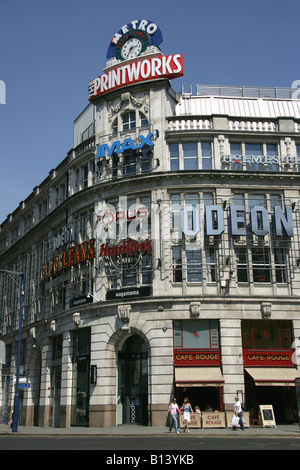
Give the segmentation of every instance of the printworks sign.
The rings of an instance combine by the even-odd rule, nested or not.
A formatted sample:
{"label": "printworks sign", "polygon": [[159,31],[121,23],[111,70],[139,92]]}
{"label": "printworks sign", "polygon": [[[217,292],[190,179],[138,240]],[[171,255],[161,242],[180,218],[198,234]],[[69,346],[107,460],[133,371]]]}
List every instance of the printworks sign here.
{"label": "printworks sign", "polygon": [[104,73],[89,82],[89,100],[92,101],[108,92],[114,91],[114,90],[146,81],[161,79],[171,79],[179,77],[183,75],[183,59],[182,54],[177,54],[165,56],[161,53],[158,47],[162,40],[162,35],[157,25],[151,21],[145,20],[133,20],[128,24],[123,26],[119,32],[115,34],[110,43],[107,54],[107,59],[116,59],[112,65],[104,69]]}

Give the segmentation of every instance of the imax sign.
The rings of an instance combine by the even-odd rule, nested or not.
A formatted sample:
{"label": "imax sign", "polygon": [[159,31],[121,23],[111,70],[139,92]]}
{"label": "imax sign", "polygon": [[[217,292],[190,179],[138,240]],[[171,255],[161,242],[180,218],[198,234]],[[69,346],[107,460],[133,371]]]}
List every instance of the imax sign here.
{"label": "imax sign", "polygon": [[110,156],[114,153],[116,154],[123,153],[127,150],[137,150],[143,148],[146,144],[150,147],[155,145],[150,139],[158,133],[149,132],[147,136],[139,135],[138,138],[140,142],[137,146],[131,138],[126,138],[122,144],[119,140],[113,142],[111,146],[105,144],[97,145],[97,158],[103,158],[107,155]]}

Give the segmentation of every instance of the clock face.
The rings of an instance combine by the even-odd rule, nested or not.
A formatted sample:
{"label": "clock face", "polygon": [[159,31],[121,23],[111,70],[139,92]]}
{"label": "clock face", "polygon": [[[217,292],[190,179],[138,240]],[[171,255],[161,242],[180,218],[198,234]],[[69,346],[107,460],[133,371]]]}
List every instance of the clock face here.
{"label": "clock face", "polygon": [[137,38],[132,37],[134,38],[131,38],[122,46],[121,51],[121,55],[123,60],[126,60],[131,59],[137,57],[140,53],[142,49],[142,42]]}
{"label": "clock face", "polygon": [[123,61],[136,58],[147,49],[147,47],[152,45],[152,41],[150,36],[146,32],[141,30],[132,29],[121,36],[115,46],[114,56],[119,60]]}

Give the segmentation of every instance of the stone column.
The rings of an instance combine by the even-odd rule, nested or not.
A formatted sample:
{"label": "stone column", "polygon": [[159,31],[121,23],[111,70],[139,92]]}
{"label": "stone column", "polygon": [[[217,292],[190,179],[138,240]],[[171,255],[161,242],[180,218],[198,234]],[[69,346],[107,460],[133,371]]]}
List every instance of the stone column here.
{"label": "stone column", "polygon": [[237,319],[220,319],[221,350],[222,370],[224,379],[223,400],[225,411],[232,411],[234,404],[234,398],[237,394],[237,390],[242,390],[244,395],[245,390],[244,383],[243,352],[242,347],[241,320]]}

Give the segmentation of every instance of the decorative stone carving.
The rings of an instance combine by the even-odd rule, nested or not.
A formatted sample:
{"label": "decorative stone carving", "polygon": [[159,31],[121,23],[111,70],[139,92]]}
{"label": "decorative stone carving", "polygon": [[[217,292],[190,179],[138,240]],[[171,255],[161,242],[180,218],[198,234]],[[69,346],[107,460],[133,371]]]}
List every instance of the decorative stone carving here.
{"label": "decorative stone carving", "polygon": [[56,332],[56,320],[52,320],[50,324],[51,331],[54,333]]}
{"label": "decorative stone carving", "polygon": [[119,305],[118,308],[118,318],[123,322],[124,326],[128,326],[129,322],[130,322],[131,310],[131,305]]}
{"label": "decorative stone carving", "polygon": [[262,302],[261,306],[262,318],[265,319],[270,318],[272,310],[272,303],[270,302]]}
{"label": "decorative stone carving", "polygon": [[191,302],[190,305],[190,313],[192,318],[199,318],[201,310],[201,302]]}
{"label": "decorative stone carving", "polygon": [[129,92],[121,93],[121,98],[112,102],[108,102],[108,119],[110,123],[114,116],[122,110],[131,108],[130,107],[142,110],[146,115],[149,111],[149,94],[133,94]]}
{"label": "decorative stone carving", "polygon": [[77,312],[73,314],[73,320],[76,326],[77,327],[81,326],[82,322],[80,315],[80,312]]}

